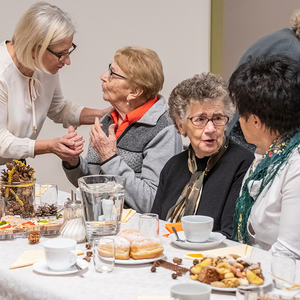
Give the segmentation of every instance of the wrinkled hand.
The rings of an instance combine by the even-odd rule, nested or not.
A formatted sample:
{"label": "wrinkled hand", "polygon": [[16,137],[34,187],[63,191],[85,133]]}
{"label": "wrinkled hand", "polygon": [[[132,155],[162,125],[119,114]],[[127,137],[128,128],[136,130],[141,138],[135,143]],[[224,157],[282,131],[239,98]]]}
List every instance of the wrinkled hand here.
{"label": "wrinkled hand", "polygon": [[83,147],[84,141],[82,136],[77,134],[75,130],[71,125],[68,130],[68,134],[62,137],[51,140],[51,144],[50,146],[51,152],[55,154],[63,160],[74,166],[78,163],[79,157],[79,156],[83,151]]}
{"label": "wrinkled hand", "polygon": [[95,117],[95,123],[91,128],[90,135],[90,142],[95,151],[97,152],[100,158],[104,161],[116,154],[117,150],[117,141],[115,135],[115,124],[110,125],[109,129],[108,130],[109,135],[108,138],[102,129],[102,124],[99,124],[99,119]]}

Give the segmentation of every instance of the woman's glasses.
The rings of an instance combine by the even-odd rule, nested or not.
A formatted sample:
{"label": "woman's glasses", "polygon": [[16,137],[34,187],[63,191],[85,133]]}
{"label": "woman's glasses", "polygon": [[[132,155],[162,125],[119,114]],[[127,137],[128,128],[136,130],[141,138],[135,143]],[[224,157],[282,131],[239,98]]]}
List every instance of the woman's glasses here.
{"label": "woman's glasses", "polygon": [[112,75],[114,75],[124,79],[128,79],[127,78],[112,71],[111,67],[111,63],[110,63],[108,68],[109,76],[108,75],[109,79],[110,79]]}
{"label": "woman's glasses", "polygon": [[48,48],[47,49],[48,51],[57,57],[59,61],[63,61],[65,59],[75,50],[77,46],[73,43],[72,44],[72,49],[69,51],[65,53],[59,53],[55,52]]}
{"label": "woman's glasses", "polygon": [[213,126],[223,126],[227,124],[229,120],[229,117],[220,115],[214,116],[211,118],[207,118],[209,117],[198,115],[200,116],[196,116],[188,118],[192,123],[195,126],[199,128],[202,128],[206,126],[209,121],[213,121],[211,122],[215,125]]}

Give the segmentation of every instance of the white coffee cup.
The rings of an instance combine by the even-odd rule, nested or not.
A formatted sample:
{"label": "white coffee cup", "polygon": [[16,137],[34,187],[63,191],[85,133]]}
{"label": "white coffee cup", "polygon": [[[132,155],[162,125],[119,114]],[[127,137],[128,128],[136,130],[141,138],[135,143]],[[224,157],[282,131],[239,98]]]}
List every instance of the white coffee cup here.
{"label": "white coffee cup", "polygon": [[209,239],[211,232],[213,228],[214,220],[212,217],[199,215],[187,215],[189,216],[184,216],[181,218],[182,226],[186,239],[190,242],[195,242],[199,243],[201,242],[205,242]]}
{"label": "white coffee cup", "polygon": [[181,283],[173,285],[170,289],[170,292],[171,300],[208,300],[210,299],[211,291],[211,286],[206,284],[200,283]]}
{"label": "white coffee cup", "polygon": [[77,243],[74,239],[60,238],[48,240],[42,244],[43,245],[45,253],[46,262],[49,268],[54,271],[63,271],[67,270],[76,263],[77,259],[77,254],[75,248]]}

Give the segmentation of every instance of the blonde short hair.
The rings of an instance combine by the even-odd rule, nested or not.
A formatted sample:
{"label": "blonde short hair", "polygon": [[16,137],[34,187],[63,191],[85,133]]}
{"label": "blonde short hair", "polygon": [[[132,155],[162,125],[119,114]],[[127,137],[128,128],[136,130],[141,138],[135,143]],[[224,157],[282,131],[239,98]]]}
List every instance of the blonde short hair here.
{"label": "blonde short hair", "polygon": [[152,50],[146,48],[130,47],[129,46],[118,50],[115,54],[114,59],[115,61],[125,74],[128,81],[128,85],[133,88],[137,87],[142,89],[143,91],[142,97],[146,100],[150,100],[156,97],[159,91],[162,89],[164,81],[164,76],[162,64],[156,52]]}
{"label": "blonde short hair", "polygon": [[17,58],[22,65],[32,70],[36,71],[40,70],[48,72],[42,62],[42,58],[48,46],[56,44],[69,37],[75,33],[75,28],[67,14],[56,6],[43,2],[37,2],[30,7],[21,18],[16,27],[12,40]]}
{"label": "blonde short hair", "polygon": [[295,33],[295,34],[299,41],[300,39],[300,10],[295,10],[291,17],[290,22],[291,26]]}

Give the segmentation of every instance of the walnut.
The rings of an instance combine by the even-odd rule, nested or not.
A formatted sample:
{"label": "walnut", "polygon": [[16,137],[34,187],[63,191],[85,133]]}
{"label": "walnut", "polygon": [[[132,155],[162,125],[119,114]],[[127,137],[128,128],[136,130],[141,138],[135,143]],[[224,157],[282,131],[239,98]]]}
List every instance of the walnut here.
{"label": "walnut", "polygon": [[92,247],[90,244],[86,244],[86,249],[90,250]]}
{"label": "walnut", "polygon": [[172,273],[172,278],[175,279],[176,279],[178,275],[176,274],[178,273]]}
{"label": "walnut", "polygon": [[82,258],[88,262],[92,261],[91,260],[91,257],[85,256],[87,257]]}
{"label": "walnut", "polygon": [[199,260],[198,259],[194,259],[193,262],[194,267],[195,265],[199,264]]}
{"label": "walnut", "polygon": [[39,242],[40,238],[40,233],[37,231],[34,231],[30,232],[28,236],[28,240],[30,244],[35,244]]}
{"label": "walnut", "polygon": [[151,268],[151,272],[156,272],[156,267],[153,265]]}
{"label": "walnut", "polygon": [[177,257],[174,257],[173,260],[174,263],[178,265],[182,264],[182,259]]}
{"label": "walnut", "polygon": [[87,251],[86,253],[87,257],[92,257],[93,256],[93,252],[91,251]]}

